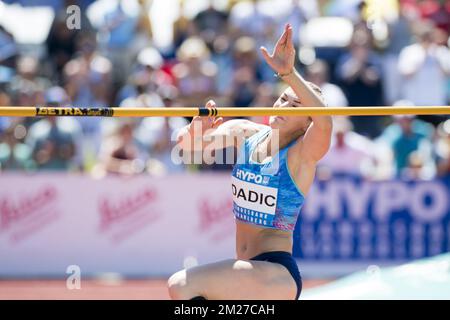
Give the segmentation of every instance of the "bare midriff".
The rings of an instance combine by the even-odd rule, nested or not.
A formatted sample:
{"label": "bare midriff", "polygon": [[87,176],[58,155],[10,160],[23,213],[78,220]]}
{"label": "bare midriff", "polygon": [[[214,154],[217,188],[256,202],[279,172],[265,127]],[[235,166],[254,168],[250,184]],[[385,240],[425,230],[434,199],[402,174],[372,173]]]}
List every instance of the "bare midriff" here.
{"label": "bare midriff", "polygon": [[276,251],[283,251],[292,253],[292,247],[293,243],[292,236],[292,232],[260,227],[236,220],[236,249],[237,259],[250,259],[265,252]]}

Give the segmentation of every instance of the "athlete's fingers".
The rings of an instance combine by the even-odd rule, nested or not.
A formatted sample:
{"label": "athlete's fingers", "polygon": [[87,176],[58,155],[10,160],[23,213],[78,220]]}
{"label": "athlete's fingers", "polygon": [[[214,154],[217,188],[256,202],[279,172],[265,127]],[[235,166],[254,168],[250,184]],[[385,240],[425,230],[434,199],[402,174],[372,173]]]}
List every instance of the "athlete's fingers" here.
{"label": "athlete's fingers", "polygon": [[279,45],[281,45],[285,43],[287,38],[287,25],[286,25],[282,35],[281,36],[278,40],[275,46],[276,48]]}
{"label": "athlete's fingers", "polygon": [[194,135],[195,134],[202,135],[205,131],[212,127],[212,122],[210,118],[211,117],[195,116],[192,120],[191,125],[191,129]]}
{"label": "athlete's fingers", "polygon": [[295,49],[294,46],[294,41],[292,39],[294,32],[294,31],[290,25],[289,29],[289,33],[288,48],[291,50]]}
{"label": "athlete's fingers", "polygon": [[223,123],[223,118],[221,117],[219,117],[215,119],[213,123],[213,126],[211,127],[216,128]]}
{"label": "athlete's fingers", "polygon": [[209,108],[215,108],[216,106],[216,104],[214,100],[209,100],[206,104],[206,106],[204,107]]}
{"label": "athlete's fingers", "polygon": [[212,117],[208,116],[204,116],[206,117],[202,117],[202,124],[205,130],[206,129],[207,129],[211,127],[212,125]]}
{"label": "athlete's fingers", "polygon": [[269,53],[265,47],[260,47],[260,49],[265,60],[272,68],[272,57]]}
{"label": "athlete's fingers", "polygon": [[202,128],[204,128],[208,126],[209,120],[208,121],[207,117],[199,116],[195,116],[192,121],[192,122],[199,123],[200,123]]}
{"label": "athlete's fingers", "polygon": [[[209,116],[204,118],[207,118],[207,122],[208,128],[214,128],[214,125],[216,120],[215,116]],[[216,102],[213,100],[209,100],[206,104],[205,108],[216,108]]]}
{"label": "athlete's fingers", "polygon": [[200,137],[202,134],[204,126],[202,117],[198,116],[194,116],[189,126],[189,131],[192,136],[195,136]]}
{"label": "athlete's fingers", "polygon": [[202,117],[198,116],[194,116],[192,120],[192,122],[201,120]]}
{"label": "athlete's fingers", "polygon": [[288,27],[288,32],[287,41],[287,45],[289,48],[293,47],[293,40],[292,42],[293,30],[292,28],[289,24]]}

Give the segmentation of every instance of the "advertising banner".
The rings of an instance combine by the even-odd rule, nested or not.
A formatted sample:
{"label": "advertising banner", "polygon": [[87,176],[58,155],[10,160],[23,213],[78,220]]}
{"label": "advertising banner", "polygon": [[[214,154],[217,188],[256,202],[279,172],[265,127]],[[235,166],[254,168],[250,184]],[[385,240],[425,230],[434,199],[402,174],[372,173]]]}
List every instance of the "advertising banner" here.
{"label": "advertising banner", "polygon": [[[232,212],[231,178],[229,174],[177,174],[160,177],[143,176],[127,178],[111,176],[98,180],[85,175],[47,174],[30,175],[3,173],[0,177],[0,277],[65,276],[67,266],[77,265],[85,275],[94,275],[106,272],[114,272],[130,276],[166,276],[186,266],[202,264],[235,257],[235,227]],[[436,255],[450,250],[450,179],[410,182],[395,180],[379,182],[368,182],[356,177],[342,176],[326,181],[317,181],[311,188],[294,233],[294,254],[300,264],[333,267],[338,263],[396,262]]]}

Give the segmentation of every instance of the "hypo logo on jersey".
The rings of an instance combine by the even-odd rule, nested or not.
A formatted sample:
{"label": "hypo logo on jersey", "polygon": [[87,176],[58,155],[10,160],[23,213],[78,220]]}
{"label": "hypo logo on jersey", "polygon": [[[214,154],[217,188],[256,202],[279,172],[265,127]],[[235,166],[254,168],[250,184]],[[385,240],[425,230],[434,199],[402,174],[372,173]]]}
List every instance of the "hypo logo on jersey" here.
{"label": "hypo logo on jersey", "polygon": [[261,175],[260,174],[256,174],[252,172],[239,169],[237,169],[235,173],[235,175],[238,179],[249,182],[255,183],[257,184],[268,185],[270,181],[270,177]]}

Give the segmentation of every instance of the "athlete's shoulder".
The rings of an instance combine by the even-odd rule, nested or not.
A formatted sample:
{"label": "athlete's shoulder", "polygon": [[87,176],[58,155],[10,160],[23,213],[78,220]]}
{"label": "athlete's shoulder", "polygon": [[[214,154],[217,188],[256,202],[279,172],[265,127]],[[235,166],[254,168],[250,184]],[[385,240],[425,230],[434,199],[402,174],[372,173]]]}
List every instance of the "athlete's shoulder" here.
{"label": "athlete's shoulder", "polygon": [[248,138],[256,134],[261,131],[271,129],[268,126],[256,123],[246,119],[233,119],[225,122],[219,126],[218,130],[229,130],[232,134],[236,136],[241,135],[245,138]]}

